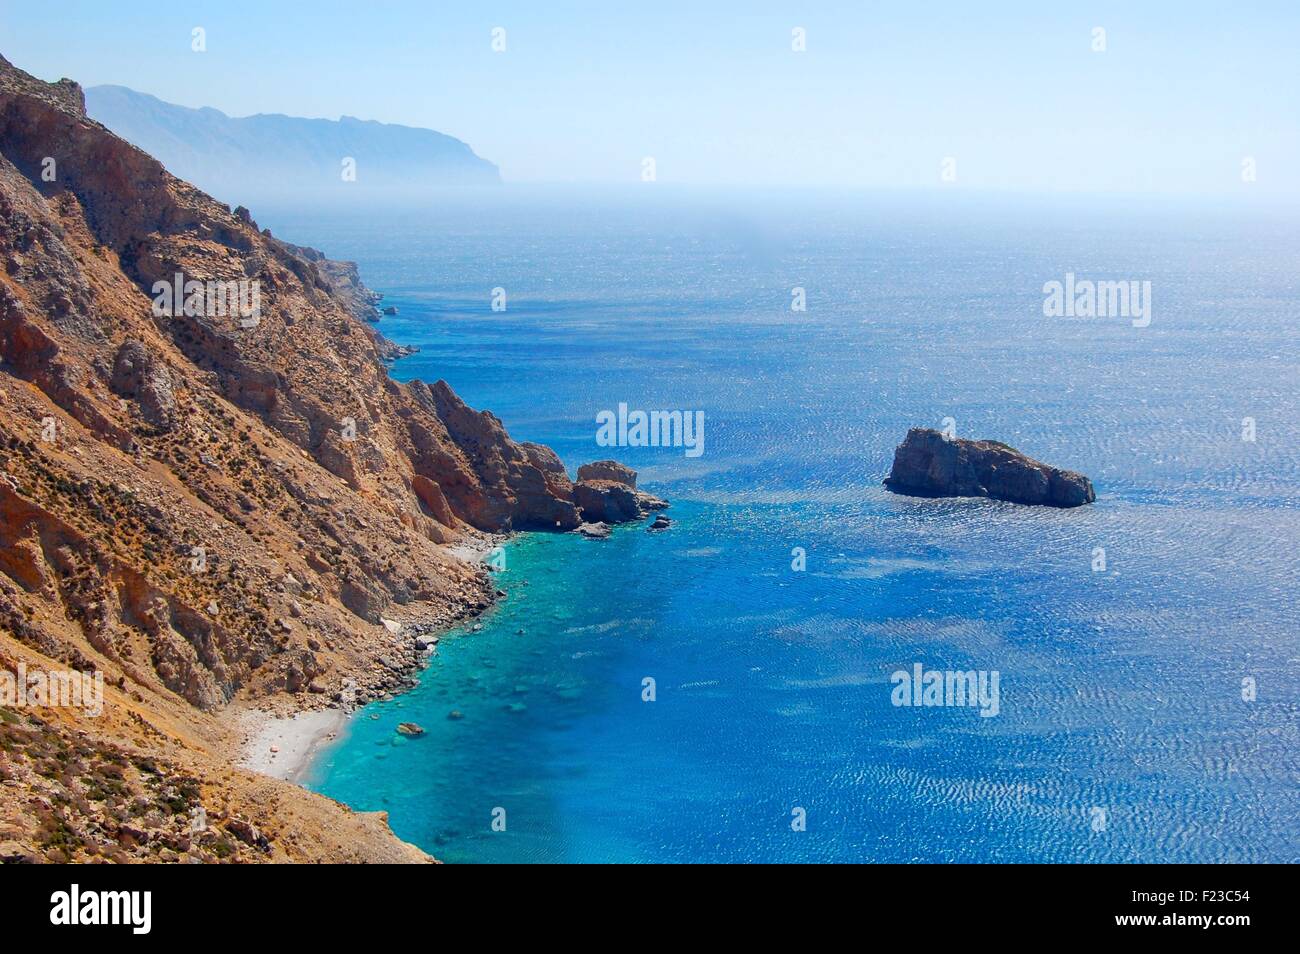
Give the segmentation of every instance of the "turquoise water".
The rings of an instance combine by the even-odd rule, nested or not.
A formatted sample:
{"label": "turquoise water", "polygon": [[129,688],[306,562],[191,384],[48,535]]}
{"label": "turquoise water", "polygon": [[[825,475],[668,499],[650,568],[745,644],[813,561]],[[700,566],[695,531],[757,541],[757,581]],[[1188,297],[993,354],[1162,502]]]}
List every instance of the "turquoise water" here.
{"label": "turquoise water", "polygon": [[[607,542],[528,534],[507,547],[506,597],[478,631],[448,636],[414,692],[358,713],[346,740],[321,755],[311,785],[360,809],[386,809],[396,832],[448,861],[1298,861],[1298,787],[1300,436],[1295,217],[1250,210],[855,196],[602,197],[505,191],[486,200],[405,211],[261,212],[262,226],[360,262],[365,278],[401,310],[382,330],[423,350],[394,366],[395,377],[446,378],[469,403],[495,411],[516,438],[551,443],[570,467],[611,454],[595,444],[595,413],[618,406],[704,410],[707,445],[697,460],[674,448],[618,449],[650,488],[673,499],[669,532],[622,527]],[[886,494],[878,485],[906,428],[952,417],[961,436],[995,438],[1094,478],[1099,502],[1067,513],[976,501],[923,501]],[[1152,281],[1153,323],[1043,318],[1042,285],[1065,275]],[[895,707],[890,674],[918,663],[929,669],[999,671],[1000,713],[987,719],[972,707]],[[793,286],[807,288],[808,312],[789,312]],[[420,722],[424,738],[398,737],[398,721]],[[505,314],[488,307],[496,286],[509,295]],[[1243,417],[1256,419],[1256,441],[1241,440]]]}

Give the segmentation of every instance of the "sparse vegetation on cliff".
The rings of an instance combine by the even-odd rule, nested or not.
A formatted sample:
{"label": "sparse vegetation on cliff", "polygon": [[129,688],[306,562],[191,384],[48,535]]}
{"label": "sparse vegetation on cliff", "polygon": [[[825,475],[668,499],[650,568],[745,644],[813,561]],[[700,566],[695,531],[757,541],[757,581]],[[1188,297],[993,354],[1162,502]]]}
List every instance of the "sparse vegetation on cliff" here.
{"label": "sparse vegetation on cliff", "polygon": [[[480,541],[485,533],[522,528],[574,529],[583,519],[573,485],[549,448],[512,442],[497,417],[468,408],[444,382],[397,384],[385,372],[393,351],[365,321],[374,300],[352,268],[260,232],[247,209],[230,209],[166,172],[158,162],[86,117],[80,88],[72,81],[46,84],[0,60],[0,664],[104,672],[107,699],[100,719],[73,712],[7,713],[2,842],[17,856],[39,860],[151,860],[172,853],[240,861],[275,859],[393,860],[423,858],[374,820],[287,785],[229,768],[236,735],[225,713],[246,705],[294,708],[327,705],[347,691],[356,703],[391,689],[418,659],[418,647],[382,623],[385,617],[444,625],[486,608],[493,592],[485,571],[442,545]],[[189,300],[160,310],[151,291],[179,280],[257,283],[257,314],[235,316]],[[258,830],[258,837],[172,838],[170,818],[196,807]]]}

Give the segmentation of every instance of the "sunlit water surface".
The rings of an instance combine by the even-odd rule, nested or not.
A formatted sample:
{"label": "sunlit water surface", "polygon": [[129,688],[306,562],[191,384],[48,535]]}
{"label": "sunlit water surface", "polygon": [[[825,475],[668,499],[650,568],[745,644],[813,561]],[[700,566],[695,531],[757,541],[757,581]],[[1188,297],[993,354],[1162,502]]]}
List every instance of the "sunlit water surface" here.
{"label": "sunlit water surface", "polygon": [[[507,189],[418,209],[260,213],[276,234],[360,262],[365,279],[400,310],[380,323],[387,336],[422,349],[393,367],[396,378],[446,379],[472,405],[493,409],[516,438],[551,444],[570,467],[612,454],[595,443],[595,413],[618,407],[704,411],[705,454],[692,460],[679,449],[617,449],[649,488],[673,500],[671,531],[621,527],[608,542],[529,534],[508,545],[503,600],[478,632],[446,637],[415,691],[357,713],[346,738],[318,759],[311,786],[360,809],[388,811],[394,831],[448,861],[1300,861],[1298,713],[1300,709],[1300,468],[1298,219],[1259,211],[918,197],[527,193]],[[1072,511],[898,497],[880,489],[895,447],[910,425],[937,426],[951,416],[961,436],[995,438],[1094,479],[1098,503]],[[1042,287],[1066,276],[1152,282],[1152,323],[1044,318]],[[1000,672],[1000,710],[894,707],[890,673],[912,667]],[[417,721],[428,734],[411,740],[394,732],[398,722]],[[807,312],[790,311],[793,287],[806,289]],[[506,290],[506,312],[489,308],[495,287]],[[656,701],[643,701],[644,679],[655,679]],[[1243,419],[1255,419],[1256,440],[1243,440]]]}

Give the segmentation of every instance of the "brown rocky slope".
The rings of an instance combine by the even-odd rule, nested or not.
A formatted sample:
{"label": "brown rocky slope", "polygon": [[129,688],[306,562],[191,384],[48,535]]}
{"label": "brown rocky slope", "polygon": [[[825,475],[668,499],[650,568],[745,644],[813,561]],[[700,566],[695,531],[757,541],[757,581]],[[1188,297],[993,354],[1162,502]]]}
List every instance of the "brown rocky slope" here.
{"label": "brown rocky slope", "polygon": [[[293,708],[323,704],[352,685],[360,702],[393,686],[418,656],[383,620],[451,623],[486,607],[493,591],[484,569],[449,545],[479,544],[488,533],[519,529],[573,529],[585,518],[563,466],[549,448],[511,441],[497,417],[468,408],[444,382],[397,384],[385,372],[390,349],[365,322],[365,289],[335,287],[342,270],[257,228],[245,209],[232,210],[167,173],[159,163],[86,117],[79,86],[68,80],[46,85],[0,58],[0,667],[102,671],[107,685],[105,712],[95,719],[73,709],[0,709],[0,859],[419,860],[425,856],[394,838],[383,823],[301,789],[231,767],[235,712],[249,706]],[[205,308],[155,315],[152,288],[180,273],[185,280],[258,283],[261,310],[252,323]],[[212,824],[195,832],[189,818],[200,808]],[[611,490],[578,490],[599,505]]]}

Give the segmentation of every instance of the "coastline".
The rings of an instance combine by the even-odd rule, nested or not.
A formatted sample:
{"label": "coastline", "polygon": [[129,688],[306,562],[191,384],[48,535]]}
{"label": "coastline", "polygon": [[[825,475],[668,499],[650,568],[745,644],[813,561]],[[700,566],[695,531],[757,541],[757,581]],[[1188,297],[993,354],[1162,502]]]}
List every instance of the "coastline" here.
{"label": "coastline", "polygon": [[[286,712],[251,707],[232,711],[232,729],[236,736],[234,764],[254,772],[301,786],[316,758],[324,748],[344,735],[352,718],[364,705],[351,709],[338,707],[304,708]],[[485,534],[443,546],[444,551],[467,563],[482,564],[491,551],[511,538],[512,534]],[[485,614],[495,602],[495,590],[491,590],[489,607],[441,627],[440,636]],[[400,675],[402,679],[425,666],[424,660]],[[394,685],[393,694],[400,694],[407,686]]]}
{"label": "coastline", "polygon": [[[462,600],[452,613],[436,612],[422,618],[417,607],[408,619],[393,611],[393,622],[400,622],[420,651],[398,659],[406,665],[392,668],[386,684],[362,694],[353,705],[343,703],[337,695],[322,707],[322,697],[296,694],[278,698],[266,709],[253,702],[231,708],[227,723],[230,760],[239,767],[309,790],[304,783],[323,751],[347,736],[357,714],[372,701],[387,700],[413,689],[414,675],[424,670],[438,649],[425,643],[428,636],[440,638],[453,630],[468,629],[497,605],[502,594],[489,575],[480,592],[481,601]],[[463,526],[457,538],[438,545],[441,552],[471,567],[486,568],[493,551],[515,539],[521,531],[490,532]],[[614,522],[640,522],[652,512],[666,508],[668,503],[643,492],[632,494],[637,515],[630,519],[614,509],[605,519]],[[377,324],[365,325],[372,335],[390,349],[387,373],[390,380],[394,363],[419,350],[388,337]],[[603,508],[611,505],[600,490],[597,502]],[[357,275],[354,287],[372,295]],[[615,474],[614,484],[621,483],[621,474]]]}
{"label": "coastline", "polygon": [[352,714],[342,709],[303,710],[286,716],[257,709],[246,710],[240,714],[238,724],[245,734],[237,763],[240,767],[299,785],[321,747],[338,738],[345,729]]}

